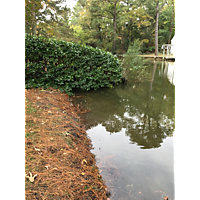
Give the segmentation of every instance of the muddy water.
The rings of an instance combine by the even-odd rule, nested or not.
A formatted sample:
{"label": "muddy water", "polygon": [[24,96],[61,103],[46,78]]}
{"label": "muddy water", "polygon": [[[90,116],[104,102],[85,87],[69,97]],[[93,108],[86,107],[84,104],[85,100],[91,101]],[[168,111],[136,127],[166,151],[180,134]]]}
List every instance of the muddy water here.
{"label": "muddy water", "polygon": [[127,84],[120,85],[112,89],[102,89],[95,91],[86,92],[76,91],[76,95],[83,96],[77,100],[83,107],[91,109],[90,112],[83,114],[88,134],[92,141],[94,148],[92,151],[96,156],[97,161],[102,177],[111,192],[110,199],[117,200],[160,200],[167,196],[170,200],[174,199],[174,171],[173,148],[173,137],[175,122],[174,118],[175,94],[175,75],[174,77],[175,62],[150,62],[148,68],[148,81],[140,82],[134,82],[134,74],[132,71],[129,75]]}

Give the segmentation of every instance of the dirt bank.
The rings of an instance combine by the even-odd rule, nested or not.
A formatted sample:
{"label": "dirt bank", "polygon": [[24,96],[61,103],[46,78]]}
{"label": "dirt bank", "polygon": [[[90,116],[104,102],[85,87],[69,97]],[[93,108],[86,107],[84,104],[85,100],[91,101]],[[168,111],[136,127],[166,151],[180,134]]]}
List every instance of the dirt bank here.
{"label": "dirt bank", "polygon": [[86,132],[79,116],[80,112],[85,112],[72,104],[69,100],[69,95],[61,93],[57,90],[52,89],[48,90],[33,89],[25,90],[26,102],[26,111],[25,144],[25,193],[26,199],[52,199],[56,200],[61,199],[107,199],[109,194],[96,165],[95,156],[90,151],[92,147],[90,139],[87,138]]}

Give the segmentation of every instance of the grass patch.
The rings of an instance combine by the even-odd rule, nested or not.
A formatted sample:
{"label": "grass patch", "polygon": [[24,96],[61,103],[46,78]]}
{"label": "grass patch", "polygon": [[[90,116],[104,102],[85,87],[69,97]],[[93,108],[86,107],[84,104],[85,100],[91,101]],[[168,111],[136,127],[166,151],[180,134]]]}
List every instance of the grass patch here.
{"label": "grass patch", "polygon": [[37,132],[33,132],[31,133],[26,133],[25,136],[27,138],[36,134],[37,134]]}
{"label": "grass patch", "polygon": [[27,114],[32,114],[37,112],[37,109],[35,107],[34,109],[31,103],[30,103],[28,104],[27,105],[27,110],[26,108]]}
{"label": "grass patch", "polygon": [[33,121],[30,121],[26,122],[27,127],[32,127],[36,126],[36,123],[32,122]]}
{"label": "grass patch", "polygon": [[67,144],[73,147],[74,147],[73,144],[72,140],[68,137],[66,137],[65,140]]}
{"label": "grass patch", "polygon": [[85,187],[84,185],[84,190],[87,190],[88,188],[87,184]]}

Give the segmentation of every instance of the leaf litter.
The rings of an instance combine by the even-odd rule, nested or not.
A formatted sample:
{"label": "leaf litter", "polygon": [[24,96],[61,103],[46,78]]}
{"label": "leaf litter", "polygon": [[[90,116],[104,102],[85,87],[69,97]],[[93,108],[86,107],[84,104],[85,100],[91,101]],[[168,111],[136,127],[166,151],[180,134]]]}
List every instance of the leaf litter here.
{"label": "leaf litter", "polygon": [[98,199],[103,200],[108,198],[107,188],[103,180],[99,178],[100,176],[99,169],[96,165],[95,156],[90,151],[92,148],[91,141],[88,137],[83,124],[80,118],[80,114],[88,111],[75,106],[71,103],[67,94],[61,93],[57,90],[51,88],[47,90],[35,89],[25,89],[25,96],[26,99],[25,104],[26,109],[25,120],[25,195],[26,199],[74,199]]}

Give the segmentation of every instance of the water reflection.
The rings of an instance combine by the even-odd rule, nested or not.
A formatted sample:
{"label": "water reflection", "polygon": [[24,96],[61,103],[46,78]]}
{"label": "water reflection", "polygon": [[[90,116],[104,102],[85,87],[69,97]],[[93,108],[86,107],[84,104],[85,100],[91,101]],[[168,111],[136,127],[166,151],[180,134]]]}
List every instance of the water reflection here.
{"label": "water reflection", "polygon": [[130,141],[139,145],[143,149],[158,148],[166,137],[173,135],[174,127],[174,94],[175,96],[174,79],[173,64],[166,62],[155,62],[149,69],[149,80],[142,83],[134,82],[134,74],[129,74],[127,85],[118,86],[113,89],[105,89],[98,91],[94,91],[86,93],[79,93],[80,95],[84,95],[84,101],[83,106],[92,110],[84,116],[86,128],[87,130],[99,124],[102,124],[110,134],[115,134],[125,128],[125,134],[130,137]]}
{"label": "water reflection", "polygon": [[174,65],[168,62],[156,62],[149,63],[148,74],[148,80],[143,82],[134,82],[134,72],[132,71],[129,75],[127,84],[117,86],[113,89],[103,89],[96,91],[84,92],[76,91],[76,94],[84,97],[76,99],[77,103],[81,103],[83,107],[91,109],[90,112],[83,114],[88,135],[90,136],[94,147],[93,153],[96,155],[97,161],[101,174],[112,194],[110,200],[115,200],[119,199],[124,200],[128,199],[133,200],[160,200],[167,195],[170,200],[174,198],[173,150],[174,115],[174,100],[175,96],[174,77]]}
{"label": "water reflection", "polygon": [[171,83],[175,85],[175,79],[174,75],[175,67],[175,62],[168,62],[164,61],[166,62],[162,62],[162,66],[161,69],[159,73],[159,75],[163,76],[167,76],[167,77],[170,82]]}

